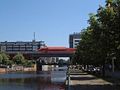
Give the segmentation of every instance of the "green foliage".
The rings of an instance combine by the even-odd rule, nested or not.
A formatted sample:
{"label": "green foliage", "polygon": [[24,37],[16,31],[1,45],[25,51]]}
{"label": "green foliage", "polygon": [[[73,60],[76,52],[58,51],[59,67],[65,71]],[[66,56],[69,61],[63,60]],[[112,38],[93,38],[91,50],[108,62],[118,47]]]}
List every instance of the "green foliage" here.
{"label": "green foliage", "polygon": [[111,63],[111,59],[114,57],[116,58],[115,63],[118,64],[116,63],[120,62],[120,0],[106,0],[106,6],[104,7],[99,7],[97,13],[98,14],[90,14],[90,19],[88,21],[90,25],[85,29],[81,32],[81,40],[78,47],[77,46],[77,50],[73,58],[73,63],[83,64],[85,65],[90,64],[99,65],[105,63]]}
{"label": "green foliage", "polygon": [[11,60],[6,60],[5,63],[5,65],[10,65],[11,66],[14,62]]}
{"label": "green foliage", "polygon": [[1,54],[0,52],[0,64],[7,65],[11,66],[13,64],[26,66],[24,67],[30,67],[34,65],[36,63],[34,61],[30,60],[25,60],[24,56],[20,53],[17,53],[13,58],[13,60],[9,60],[10,56],[2,52]]}
{"label": "green foliage", "polygon": [[21,64],[25,67],[32,67],[34,64],[34,62],[30,60],[24,60],[23,64]]}
{"label": "green foliage", "polygon": [[9,55],[6,54],[2,52],[1,54],[0,52],[0,64],[6,65],[10,65],[10,67],[13,63],[13,61],[11,60],[9,60]]}
{"label": "green foliage", "polygon": [[23,65],[25,67],[29,67],[33,66],[34,62],[30,60],[25,60],[24,56],[20,53],[16,53],[18,54],[14,56],[13,59],[14,63],[18,65]]}
{"label": "green foliage", "polygon": [[3,53],[1,53],[1,54],[3,58],[3,60],[9,60],[9,56],[7,54]]}
{"label": "green foliage", "polygon": [[0,64],[2,64],[2,62],[3,58],[1,54],[0,55]]}
{"label": "green foliage", "polygon": [[65,60],[64,59],[60,59],[58,63],[59,66],[63,66],[65,64]]}
{"label": "green foliage", "polygon": [[17,64],[18,65],[22,65],[23,64],[25,59],[23,55],[20,53],[16,53],[18,54],[14,56],[13,59],[16,65]]}
{"label": "green foliage", "polygon": [[6,54],[2,52],[1,54],[0,52],[0,63],[6,65],[8,65],[10,61],[9,60],[9,55]]}

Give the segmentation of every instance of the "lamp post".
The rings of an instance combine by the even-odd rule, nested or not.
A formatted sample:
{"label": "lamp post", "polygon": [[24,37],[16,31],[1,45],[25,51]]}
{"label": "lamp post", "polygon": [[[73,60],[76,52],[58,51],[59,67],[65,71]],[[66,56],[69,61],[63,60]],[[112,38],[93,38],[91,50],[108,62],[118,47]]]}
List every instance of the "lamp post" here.
{"label": "lamp post", "polygon": [[117,57],[113,57],[112,60],[112,72],[114,72],[115,64],[114,66],[114,62],[116,58]]}
{"label": "lamp post", "polygon": [[69,58],[68,65],[67,76],[68,80],[67,85],[68,83],[68,90],[70,90],[70,60]]}

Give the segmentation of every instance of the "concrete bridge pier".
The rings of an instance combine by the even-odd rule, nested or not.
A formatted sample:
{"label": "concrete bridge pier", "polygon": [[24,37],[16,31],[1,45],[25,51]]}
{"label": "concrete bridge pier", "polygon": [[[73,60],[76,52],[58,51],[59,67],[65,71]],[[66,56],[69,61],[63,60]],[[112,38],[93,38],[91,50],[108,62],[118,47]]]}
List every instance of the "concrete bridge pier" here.
{"label": "concrete bridge pier", "polygon": [[41,65],[40,61],[36,61],[36,66],[37,72],[40,71],[42,71],[42,63]]}

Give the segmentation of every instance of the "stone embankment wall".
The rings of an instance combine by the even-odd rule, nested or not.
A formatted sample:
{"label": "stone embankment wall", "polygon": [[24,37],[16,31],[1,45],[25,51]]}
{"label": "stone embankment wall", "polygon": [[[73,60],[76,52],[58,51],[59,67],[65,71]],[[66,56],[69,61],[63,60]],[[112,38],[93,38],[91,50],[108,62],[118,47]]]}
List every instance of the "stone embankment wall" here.
{"label": "stone embankment wall", "polygon": [[11,68],[0,68],[0,73],[13,72],[20,71],[24,71],[22,72],[26,71],[24,72],[31,71],[36,71],[37,69],[36,70],[36,65],[32,66],[34,67],[27,67],[19,66],[15,66]]}
{"label": "stone embankment wall", "polygon": [[0,73],[5,73],[7,71],[6,68],[0,68]]}
{"label": "stone embankment wall", "polygon": [[23,71],[36,71],[37,69],[36,70],[36,65],[32,66],[34,67],[29,67],[23,68]]}

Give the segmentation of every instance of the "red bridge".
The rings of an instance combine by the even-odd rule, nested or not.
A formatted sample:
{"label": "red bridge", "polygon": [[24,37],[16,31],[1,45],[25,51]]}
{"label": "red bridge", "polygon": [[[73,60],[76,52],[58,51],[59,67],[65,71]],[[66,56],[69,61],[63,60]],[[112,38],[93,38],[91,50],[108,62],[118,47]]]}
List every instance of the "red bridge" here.
{"label": "red bridge", "polygon": [[58,57],[69,57],[73,55],[75,53],[76,49],[74,48],[58,47],[45,47],[38,50],[40,53],[42,57],[42,55],[45,56]]}
{"label": "red bridge", "polygon": [[74,53],[76,49],[75,48],[71,48],[61,47],[45,47],[38,50],[39,51],[42,53]]}
{"label": "red bridge", "polygon": [[[36,51],[28,51],[30,52],[26,51],[18,51],[21,53],[26,57],[24,58],[32,59],[36,59],[40,57],[73,57],[71,56],[75,53],[76,49],[74,48],[59,47],[43,47],[45,48],[41,48]],[[17,51],[12,51],[10,52],[5,52],[8,54],[12,57],[15,55],[17,55],[15,54],[19,52]]]}

